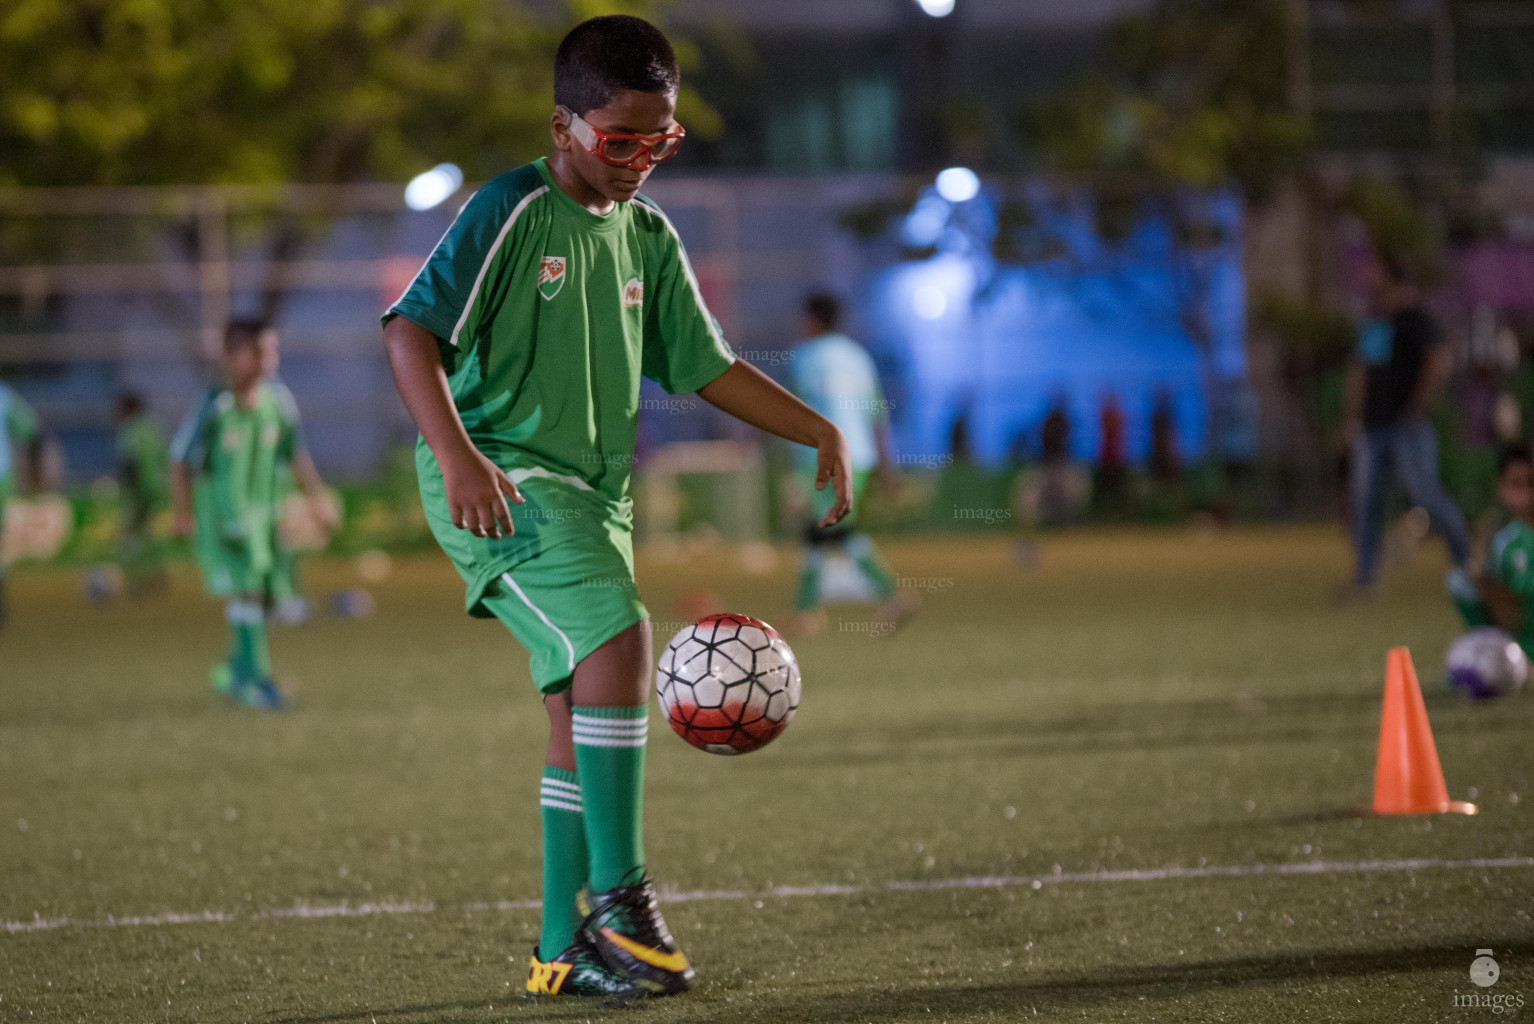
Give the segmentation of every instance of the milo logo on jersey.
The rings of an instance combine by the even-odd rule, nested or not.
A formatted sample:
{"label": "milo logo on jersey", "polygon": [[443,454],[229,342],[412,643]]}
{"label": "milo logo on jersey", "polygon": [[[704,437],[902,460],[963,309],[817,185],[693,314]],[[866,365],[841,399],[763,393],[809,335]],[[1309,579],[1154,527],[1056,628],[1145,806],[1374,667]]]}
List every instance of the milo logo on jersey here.
{"label": "milo logo on jersey", "polygon": [[552,299],[561,289],[567,277],[567,261],[565,257],[545,256],[541,261],[538,273],[537,288],[544,299]]}

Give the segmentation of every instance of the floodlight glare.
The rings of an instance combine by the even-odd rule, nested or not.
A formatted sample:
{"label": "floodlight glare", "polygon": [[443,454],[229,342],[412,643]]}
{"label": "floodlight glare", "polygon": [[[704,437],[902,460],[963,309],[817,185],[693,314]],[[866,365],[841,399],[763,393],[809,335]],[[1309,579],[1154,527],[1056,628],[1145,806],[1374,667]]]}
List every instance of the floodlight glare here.
{"label": "floodlight glare", "polygon": [[918,316],[926,320],[938,320],[946,311],[949,303],[948,297],[940,287],[932,284],[926,284],[917,288],[913,295],[913,305]]}
{"label": "floodlight glare", "polygon": [[955,6],[955,0],[917,0],[918,4],[927,15],[936,18],[941,18],[951,14]]}
{"label": "floodlight glare", "polygon": [[405,203],[410,209],[420,211],[431,209],[452,196],[463,184],[463,172],[454,164],[444,162],[415,177],[407,184],[404,195]]}
{"label": "floodlight glare", "polygon": [[941,197],[951,203],[961,203],[974,198],[979,193],[980,181],[974,171],[964,167],[953,167],[941,171],[936,178],[936,190]]}

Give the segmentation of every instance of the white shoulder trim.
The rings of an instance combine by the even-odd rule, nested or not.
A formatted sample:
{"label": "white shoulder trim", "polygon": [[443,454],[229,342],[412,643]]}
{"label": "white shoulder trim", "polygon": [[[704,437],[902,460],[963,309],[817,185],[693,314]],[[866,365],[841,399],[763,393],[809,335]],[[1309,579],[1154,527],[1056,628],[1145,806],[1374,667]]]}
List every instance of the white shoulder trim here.
{"label": "white shoulder trim", "polygon": [[510,213],[489,250],[478,272],[459,319],[449,339],[453,346],[458,347],[460,333],[474,305],[483,280],[501,245],[525,208],[534,200],[550,190],[546,183],[530,192],[520,200]]}

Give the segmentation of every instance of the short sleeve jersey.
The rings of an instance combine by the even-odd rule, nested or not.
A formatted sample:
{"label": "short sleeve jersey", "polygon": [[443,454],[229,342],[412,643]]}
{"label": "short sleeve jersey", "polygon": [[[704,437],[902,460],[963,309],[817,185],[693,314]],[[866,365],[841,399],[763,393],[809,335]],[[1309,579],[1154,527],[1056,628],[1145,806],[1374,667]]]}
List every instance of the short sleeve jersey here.
{"label": "short sleeve jersey", "polygon": [[1486,575],[1500,582],[1519,598],[1526,610],[1524,627],[1517,639],[1526,650],[1534,650],[1534,615],[1527,614],[1528,609],[1534,608],[1534,529],[1520,520],[1514,520],[1494,534],[1490,543],[1485,569]]}
{"label": "short sleeve jersey", "polygon": [[0,382],[0,483],[7,481],[13,472],[11,445],[18,443],[24,443],[35,438],[39,430],[39,423],[33,410],[16,392],[3,382]]}
{"label": "short sleeve jersey", "polygon": [[[886,417],[886,405],[872,358],[861,345],[842,334],[831,333],[805,341],[796,346],[791,364],[791,387],[795,394],[818,413],[835,423],[848,441],[853,471],[867,471],[875,466],[878,458],[875,425]],[[815,451],[807,448],[801,454],[809,466],[815,463]]]}
{"label": "short sleeve jersey", "polygon": [[1404,309],[1385,319],[1368,320],[1360,329],[1358,341],[1358,356],[1364,367],[1365,377],[1364,425],[1371,428],[1387,426],[1398,421],[1417,386],[1428,353],[1442,342],[1441,332],[1433,318],[1422,309]]}
{"label": "short sleeve jersey", "polygon": [[[674,226],[657,205],[642,195],[599,217],[561,191],[543,159],[491,180],[470,198],[408,288],[383,316],[403,316],[436,335],[456,408],[473,443],[519,483],[530,476],[558,482],[597,504],[607,526],[625,530],[631,522],[629,484],[634,451],[641,374],[674,394],[695,391],[721,375],[735,359],[705,301]],[[427,450],[418,459],[424,471],[437,471]]]}
{"label": "short sleeve jersey", "polygon": [[288,389],[272,382],[259,385],[252,407],[241,408],[230,390],[210,389],[187,416],[172,443],[171,459],[190,467],[206,490],[208,502],[205,510],[216,518],[216,532],[222,540],[239,542],[273,530],[279,516],[279,505],[285,491],[283,470],[300,451],[299,417]]}

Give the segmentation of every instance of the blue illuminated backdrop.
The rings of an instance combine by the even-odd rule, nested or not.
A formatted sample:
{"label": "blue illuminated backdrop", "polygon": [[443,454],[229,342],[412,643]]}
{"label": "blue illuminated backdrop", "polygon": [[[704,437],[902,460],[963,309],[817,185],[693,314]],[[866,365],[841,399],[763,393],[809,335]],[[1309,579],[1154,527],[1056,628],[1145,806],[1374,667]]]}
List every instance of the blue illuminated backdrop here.
{"label": "blue illuminated backdrop", "polygon": [[1245,297],[1241,266],[1241,203],[1230,191],[1137,200],[1113,239],[1100,203],[1085,191],[1035,183],[1007,202],[965,168],[951,168],[926,189],[895,228],[913,257],[875,273],[869,282],[868,340],[883,366],[895,368],[891,390],[899,395],[892,418],[900,451],[920,455],[948,455],[956,419],[964,417],[970,453],[978,462],[995,466],[1018,454],[1037,457],[1041,423],[1052,404],[1063,402],[1070,415],[1072,454],[1089,459],[1098,452],[1100,411],[1111,394],[1125,414],[1129,457],[1148,457],[1151,412],[1157,400],[1171,400],[1180,455],[1244,461],[1252,456],[1252,414],[1244,345]]}

